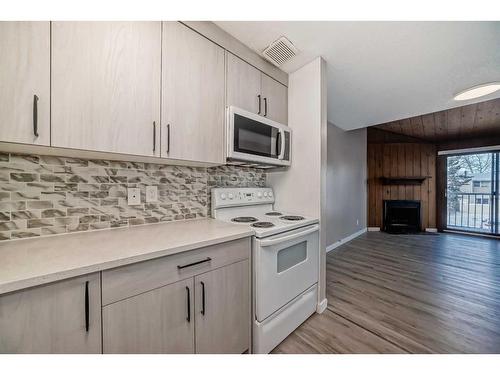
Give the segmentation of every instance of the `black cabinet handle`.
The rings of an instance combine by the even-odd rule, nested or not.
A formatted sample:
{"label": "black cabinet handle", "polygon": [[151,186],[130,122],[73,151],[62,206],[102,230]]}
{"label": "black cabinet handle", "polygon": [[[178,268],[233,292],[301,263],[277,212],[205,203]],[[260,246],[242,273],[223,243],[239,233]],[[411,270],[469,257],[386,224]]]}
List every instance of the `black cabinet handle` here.
{"label": "black cabinet handle", "polygon": [[157,122],[153,121],[153,152],[157,151],[156,150],[156,123]]}
{"label": "black cabinet handle", "polygon": [[190,315],[191,310],[190,305],[190,291],[189,287],[186,286],[187,298],[187,315],[186,319],[189,323],[190,321]]}
{"label": "black cabinet handle", "polygon": [[85,324],[86,332],[90,331],[89,330],[89,281],[86,281],[85,286]]}
{"label": "black cabinet handle", "polygon": [[170,151],[170,124],[167,124],[167,148],[166,152],[169,153]]}
{"label": "black cabinet handle", "polygon": [[264,116],[267,116],[267,98],[264,98]]}
{"label": "black cabinet handle", "polygon": [[261,114],[261,96],[260,94],[256,97],[258,97],[258,113],[256,114]]}
{"label": "black cabinet handle", "polygon": [[212,258],[208,257],[206,259],[195,262],[189,264],[183,265],[178,265],[177,267],[178,269],[182,269],[196,265],[207,262],[211,261],[211,259]]}
{"label": "black cabinet handle", "polygon": [[39,136],[38,131],[38,108],[37,110],[38,105],[37,104],[39,99],[37,95],[34,95],[33,102],[33,132],[35,137],[37,137]]}
{"label": "black cabinet handle", "polygon": [[204,282],[201,282],[202,290],[202,307],[201,314],[204,315],[205,315],[205,286]]}

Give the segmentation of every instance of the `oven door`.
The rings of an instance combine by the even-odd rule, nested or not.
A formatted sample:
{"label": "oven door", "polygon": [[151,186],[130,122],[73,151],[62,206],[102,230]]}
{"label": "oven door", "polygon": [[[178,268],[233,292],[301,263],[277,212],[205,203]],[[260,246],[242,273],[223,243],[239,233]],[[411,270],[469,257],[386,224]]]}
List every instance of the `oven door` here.
{"label": "oven door", "polygon": [[291,155],[290,149],[291,141],[291,129],[287,126],[247,111],[231,106],[228,111],[228,158],[232,160],[239,160],[272,165],[281,165],[285,166],[290,165]]}
{"label": "oven door", "polygon": [[255,311],[257,320],[261,322],[277,310],[318,282],[319,262],[319,226],[315,224],[271,237],[262,239],[254,238],[254,275],[255,297]]}

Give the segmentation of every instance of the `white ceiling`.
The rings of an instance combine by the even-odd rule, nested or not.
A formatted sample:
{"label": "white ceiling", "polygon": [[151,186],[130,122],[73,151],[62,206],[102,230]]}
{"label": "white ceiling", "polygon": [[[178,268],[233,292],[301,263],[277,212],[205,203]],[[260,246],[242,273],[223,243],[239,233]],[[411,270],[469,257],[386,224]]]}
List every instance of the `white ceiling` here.
{"label": "white ceiling", "polygon": [[215,23],[254,50],[260,53],[268,44],[281,36],[287,36],[300,51],[299,55],[283,65],[281,69],[290,73],[321,55],[327,61],[328,89],[328,120],[346,130],[369,126],[500,97],[500,91],[472,101],[458,102],[452,100],[454,94],[472,86],[491,81],[500,81],[500,22],[367,22],[253,21],[249,22],[226,21]]}

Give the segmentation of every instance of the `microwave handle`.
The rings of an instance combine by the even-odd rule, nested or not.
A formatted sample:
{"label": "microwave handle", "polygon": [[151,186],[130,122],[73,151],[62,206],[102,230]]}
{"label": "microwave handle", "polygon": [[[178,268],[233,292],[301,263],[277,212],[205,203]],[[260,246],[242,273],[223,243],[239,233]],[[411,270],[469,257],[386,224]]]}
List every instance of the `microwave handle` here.
{"label": "microwave handle", "polygon": [[281,145],[280,152],[278,158],[279,160],[283,160],[285,152],[285,132],[282,128],[281,130],[280,128],[279,133],[281,141]]}
{"label": "microwave handle", "polygon": [[316,224],[310,228],[294,234],[274,239],[262,240],[260,242],[260,246],[262,247],[266,247],[271,246],[287,241],[292,240],[317,231],[319,230],[319,225]]}

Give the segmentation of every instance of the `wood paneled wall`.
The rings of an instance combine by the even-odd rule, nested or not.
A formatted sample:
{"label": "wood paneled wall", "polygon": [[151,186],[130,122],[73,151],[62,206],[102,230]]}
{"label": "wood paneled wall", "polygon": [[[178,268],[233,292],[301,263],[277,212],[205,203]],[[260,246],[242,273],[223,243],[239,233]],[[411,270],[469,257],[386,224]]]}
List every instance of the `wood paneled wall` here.
{"label": "wood paneled wall", "polygon": [[[367,154],[368,180],[368,227],[383,227],[383,200],[405,199],[412,200],[420,200],[422,209],[421,214],[421,223],[422,229],[431,228],[436,228],[436,146],[428,143],[374,143],[369,140]],[[381,177],[417,177],[419,176],[428,176],[421,185],[382,185]]]}

